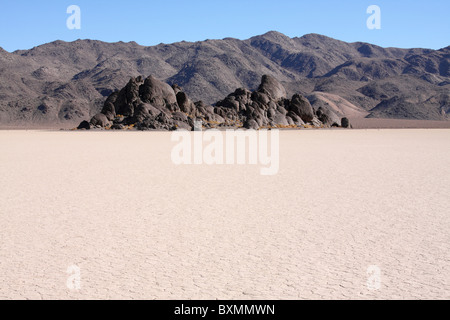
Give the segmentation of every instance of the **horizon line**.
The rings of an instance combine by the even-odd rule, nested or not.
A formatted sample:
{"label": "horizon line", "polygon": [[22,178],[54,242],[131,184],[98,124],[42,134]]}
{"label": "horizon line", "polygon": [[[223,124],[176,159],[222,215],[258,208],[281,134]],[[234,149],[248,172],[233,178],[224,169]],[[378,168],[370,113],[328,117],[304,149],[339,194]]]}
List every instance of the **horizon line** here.
{"label": "horizon line", "polygon": [[108,41],[97,39],[90,38],[78,39],[70,41],[59,39],[54,40],[37,45],[27,49],[17,49],[13,51],[9,51],[4,48],[0,45],[0,49],[7,52],[11,54],[15,53],[19,51],[28,51],[48,44],[52,44],[58,42],[69,43],[73,43],[79,41],[95,41],[109,44],[126,43],[136,44],[142,47],[153,47],[161,45],[171,45],[179,43],[197,43],[209,41],[221,41],[230,40],[247,41],[253,38],[267,35],[271,33],[279,34],[286,37],[290,39],[299,39],[309,35],[315,35],[350,44],[362,43],[363,44],[368,44],[382,48],[386,49],[393,48],[405,50],[418,49],[432,50],[436,51],[444,49],[449,47],[449,45],[436,49],[424,47],[407,47],[385,46],[378,45],[370,42],[362,41],[352,41],[350,42],[331,37],[323,34],[315,33],[308,33],[298,36],[291,37],[285,34],[275,30],[271,30],[264,33],[252,36],[248,38],[242,39],[233,37],[215,38],[208,38],[201,40],[191,41],[183,40],[172,42],[167,43],[161,42],[157,44],[149,45],[145,45],[141,44],[134,40],[128,41],[118,40],[120,41]]}

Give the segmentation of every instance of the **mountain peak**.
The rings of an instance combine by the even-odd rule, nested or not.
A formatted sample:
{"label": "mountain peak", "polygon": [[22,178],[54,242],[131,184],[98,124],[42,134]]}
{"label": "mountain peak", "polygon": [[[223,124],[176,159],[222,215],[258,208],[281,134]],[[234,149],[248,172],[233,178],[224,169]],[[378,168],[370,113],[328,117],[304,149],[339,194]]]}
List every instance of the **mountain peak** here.
{"label": "mountain peak", "polygon": [[272,31],[269,31],[263,34],[263,36],[280,36],[285,37],[287,36],[282,33],[275,30],[270,30]]}
{"label": "mountain peak", "polygon": [[325,36],[321,34],[315,33],[307,33],[309,34],[305,34],[300,38],[310,38],[327,39],[332,39],[332,38]]}
{"label": "mountain peak", "polygon": [[260,37],[267,39],[281,41],[279,40],[286,41],[290,41],[291,39],[291,38],[277,31],[270,31],[263,34]]}
{"label": "mountain peak", "polygon": [[337,42],[344,42],[327,36],[315,33],[309,33],[297,38],[293,38],[298,40],[314,42],[314,41],[319,42],[332,42],[330,41]]}

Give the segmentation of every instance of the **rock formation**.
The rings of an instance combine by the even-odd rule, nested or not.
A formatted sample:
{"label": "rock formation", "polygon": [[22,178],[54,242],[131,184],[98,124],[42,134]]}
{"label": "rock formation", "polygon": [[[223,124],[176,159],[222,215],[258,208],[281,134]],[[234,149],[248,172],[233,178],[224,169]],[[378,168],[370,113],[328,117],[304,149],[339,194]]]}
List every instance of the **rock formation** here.
{"label": "rock formation", "polygon": [[317,127],[341,126],[339,118],[332,110],[321,108],[314,110],[308,100],[300,94],[294,94],[290,99],[286,97],[286,89],[273,76],[263,75],[260,85],[257,90],[252,92],[244,88],[239,88],[213,106],[204,104],[202,101],[192,102],[187,95],[178,85],[171,86],[151,76],[145,79],[141,76],[131,78],[125,87],[119,91],[111,94],[106,100],[100,113],[93,116],[89,122],[83,120],[77,129],[105,128],[110,129],[167,130],[185,129],[193,130],[195,120],[201,120],[204,128],[215,128],[226,127],[254,129],[269,128],[299,128],[307,126]]}

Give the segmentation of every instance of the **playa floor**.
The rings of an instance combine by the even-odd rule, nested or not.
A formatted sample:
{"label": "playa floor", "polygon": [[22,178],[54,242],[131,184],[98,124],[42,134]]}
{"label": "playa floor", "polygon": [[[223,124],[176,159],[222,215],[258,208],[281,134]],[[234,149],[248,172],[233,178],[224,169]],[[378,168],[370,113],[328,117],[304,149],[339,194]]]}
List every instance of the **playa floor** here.
{"label": "playa floor", "polygon": [[305,130],[280,132],[280,161],[278,174],[270,176],[260,175],[260,165],[176,165],[172,163],[170,133],[148,132],[0,131],[0,299],[357,299],[450,299],[450,129],[382,130]]}

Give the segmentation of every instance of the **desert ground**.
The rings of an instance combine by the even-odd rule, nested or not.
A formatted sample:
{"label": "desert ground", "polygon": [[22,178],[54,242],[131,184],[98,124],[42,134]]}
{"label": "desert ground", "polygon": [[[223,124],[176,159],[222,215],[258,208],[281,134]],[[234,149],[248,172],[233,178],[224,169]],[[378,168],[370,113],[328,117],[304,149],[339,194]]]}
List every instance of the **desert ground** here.
{"label": "desert ground", "polygon": [[360,129],[421,129],[425,128],[432,129],[439,129],[450,128],[450,121],[425,120],[405,119],[394,119],[372,118],[355,117],[351,117],[350,120],[353,128]]}
{"label": "desert ground", "polygon": [[[278,175],[261,176],[259,165],[175,165],[171,160],[172,143],[169,132],[89,132],[22,130],[0,130],[0,299],[450,299],[450,145],[450,129],[293,130],[280,132],[280,161]],[[79,286],[68,286],[73,278],[73,265],[79,270]]]}

